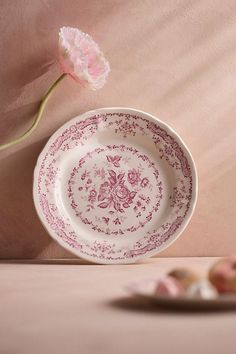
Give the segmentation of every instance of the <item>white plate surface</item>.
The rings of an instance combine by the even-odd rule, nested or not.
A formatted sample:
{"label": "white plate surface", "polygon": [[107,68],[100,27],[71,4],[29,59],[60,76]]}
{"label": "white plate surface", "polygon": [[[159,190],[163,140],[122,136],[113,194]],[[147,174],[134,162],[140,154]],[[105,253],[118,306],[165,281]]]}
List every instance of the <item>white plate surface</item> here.
{"label": "white plate surface", "polygon": [[184,230],[192,215],[197,197],[197,180],[196,169],[190,153],[181,139],[173,130],[160,120],[144,112],[126,108],[104,108],[88,112],[69,121],[53,134],[39,156],[35,170],[33,192],[36,209],[43,224],[51,236],[65,248],[79,256],[96,263],[132,263],[141,258],[154,255],[170,245]]}

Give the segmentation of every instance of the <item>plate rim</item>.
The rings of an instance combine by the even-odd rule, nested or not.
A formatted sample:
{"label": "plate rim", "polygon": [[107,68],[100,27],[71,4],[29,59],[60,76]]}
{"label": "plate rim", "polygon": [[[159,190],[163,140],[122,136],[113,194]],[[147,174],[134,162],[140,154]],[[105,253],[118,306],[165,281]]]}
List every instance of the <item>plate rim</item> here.
{"label": "plate rim", "polygon": [[[196,164],[190,151],[178,133],[166,123],[154,115],[138,109],[127,107],[117,106],[112,106],[110,107],[96,108],[77,115],[63,124],[57,129],[54,132],[48,139],[40,153],[39,153],[33,174],[33,200],[35,209],[40,221],[44,228],[52,239],[65,249],[74,255],[75,255],[96,264],[131,264],[143,259],[149,258],[161,252],[170,246],[182,235],[192,218],[196,205],[198,197],[198,177]],[[180,227],[174,234],[175,236],[168,240],[159,247],[147,252],[144,254],[124,259],[122,261],[118,260],[99,259],[91,256],[85,255],[78,250],[71,247],[57,236],[57,234],[46,224],[38,201],[36,184],[38,172],[44,155],[50,144],[60,132],[64,131],[66,127],[79,119],[83,120],[87,118],[91,115],[109,113],[113,112],[129,114],[138,114],[158,123],[169,133],[173,135],[176,140],[184,150],[185,153],[189,156],[188,161],[191,169],[192,179],[192,197],[190,206],[188,211],[188,215],[184,220]]]}

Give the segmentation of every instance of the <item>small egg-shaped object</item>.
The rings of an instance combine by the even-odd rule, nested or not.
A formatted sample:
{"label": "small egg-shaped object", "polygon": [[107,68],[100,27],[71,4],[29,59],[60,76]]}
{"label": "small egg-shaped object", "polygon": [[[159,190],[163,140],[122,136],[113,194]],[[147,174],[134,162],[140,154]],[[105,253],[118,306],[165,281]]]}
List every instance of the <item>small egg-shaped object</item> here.
{"label": "small egg-shaped object", "polygon": [[182,267],[184,268],[177,268],[172,270],[167,274],[170,276],[174,278],[180,282],[186,290],[192,283],[199,281],[200,280],[200,276],[198,273],[191,269]]}
{"label": "small egg-shaped object", "polygon": [[220,259],[220,260],[213,264],[209,271],[208,276],[208,277],[210,281],[217,289],[219,293],[235,293],[236,295],[236,255],[232,256],[228,256],[230,257]]}
{"label": "small egg-shaped object", "polygon": [[181,283],[177,280],[169,276],[163,276],[157,280],[155,291],[156,296],[157,295],[164,296],[177,297],[185,294],[185,290]]}
{"label": "small egg-shaped object", "polygon": [[187,290],[187,296],[190,297],[195,297],[205,299],[213,299],[217,297],[218,297],[218,292],[208,280],[203,280],[196,282],[191,285],[190,286]]}

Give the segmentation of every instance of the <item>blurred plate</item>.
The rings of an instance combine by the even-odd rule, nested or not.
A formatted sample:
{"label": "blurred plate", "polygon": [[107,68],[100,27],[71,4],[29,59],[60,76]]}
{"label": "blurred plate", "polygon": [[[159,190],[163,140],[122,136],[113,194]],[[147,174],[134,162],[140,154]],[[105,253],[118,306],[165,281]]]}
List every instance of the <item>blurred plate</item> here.
{"label": "blurred plate", "polygon": [[147,279],[137,282],[133,282],[126,286],[126,289],[131,295],[140,297],[147,300],[156,305],[159,306],[178,309],[208,310],[234,308],[236,309],[236,295],[220,295],[216,298],[210,299],[203,299],[195,297],[191,297],[183,296],[179,297],[161,296],[155,294],[155,288],[157,283],[157,279]]}

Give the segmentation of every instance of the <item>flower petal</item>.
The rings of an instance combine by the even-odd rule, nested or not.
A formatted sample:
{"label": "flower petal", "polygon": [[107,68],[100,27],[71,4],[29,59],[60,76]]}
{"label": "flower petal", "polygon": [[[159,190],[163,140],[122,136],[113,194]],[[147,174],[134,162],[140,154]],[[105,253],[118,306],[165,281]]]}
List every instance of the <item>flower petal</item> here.
{"label": "flower petal", "polygon": [[97,205],[101,208],[107,208],[109,204],[108,202],[104,202]]}
{"label": "flower petal", "polygon": [[62,27],[59,32],[59,58],[61,67],[64,73],[68,74],[78,82],[95,90],[100,88],[106,83],[106,78],[110,71],[110,67],[108,62],[92,37],[76,28],[66,27]]}

